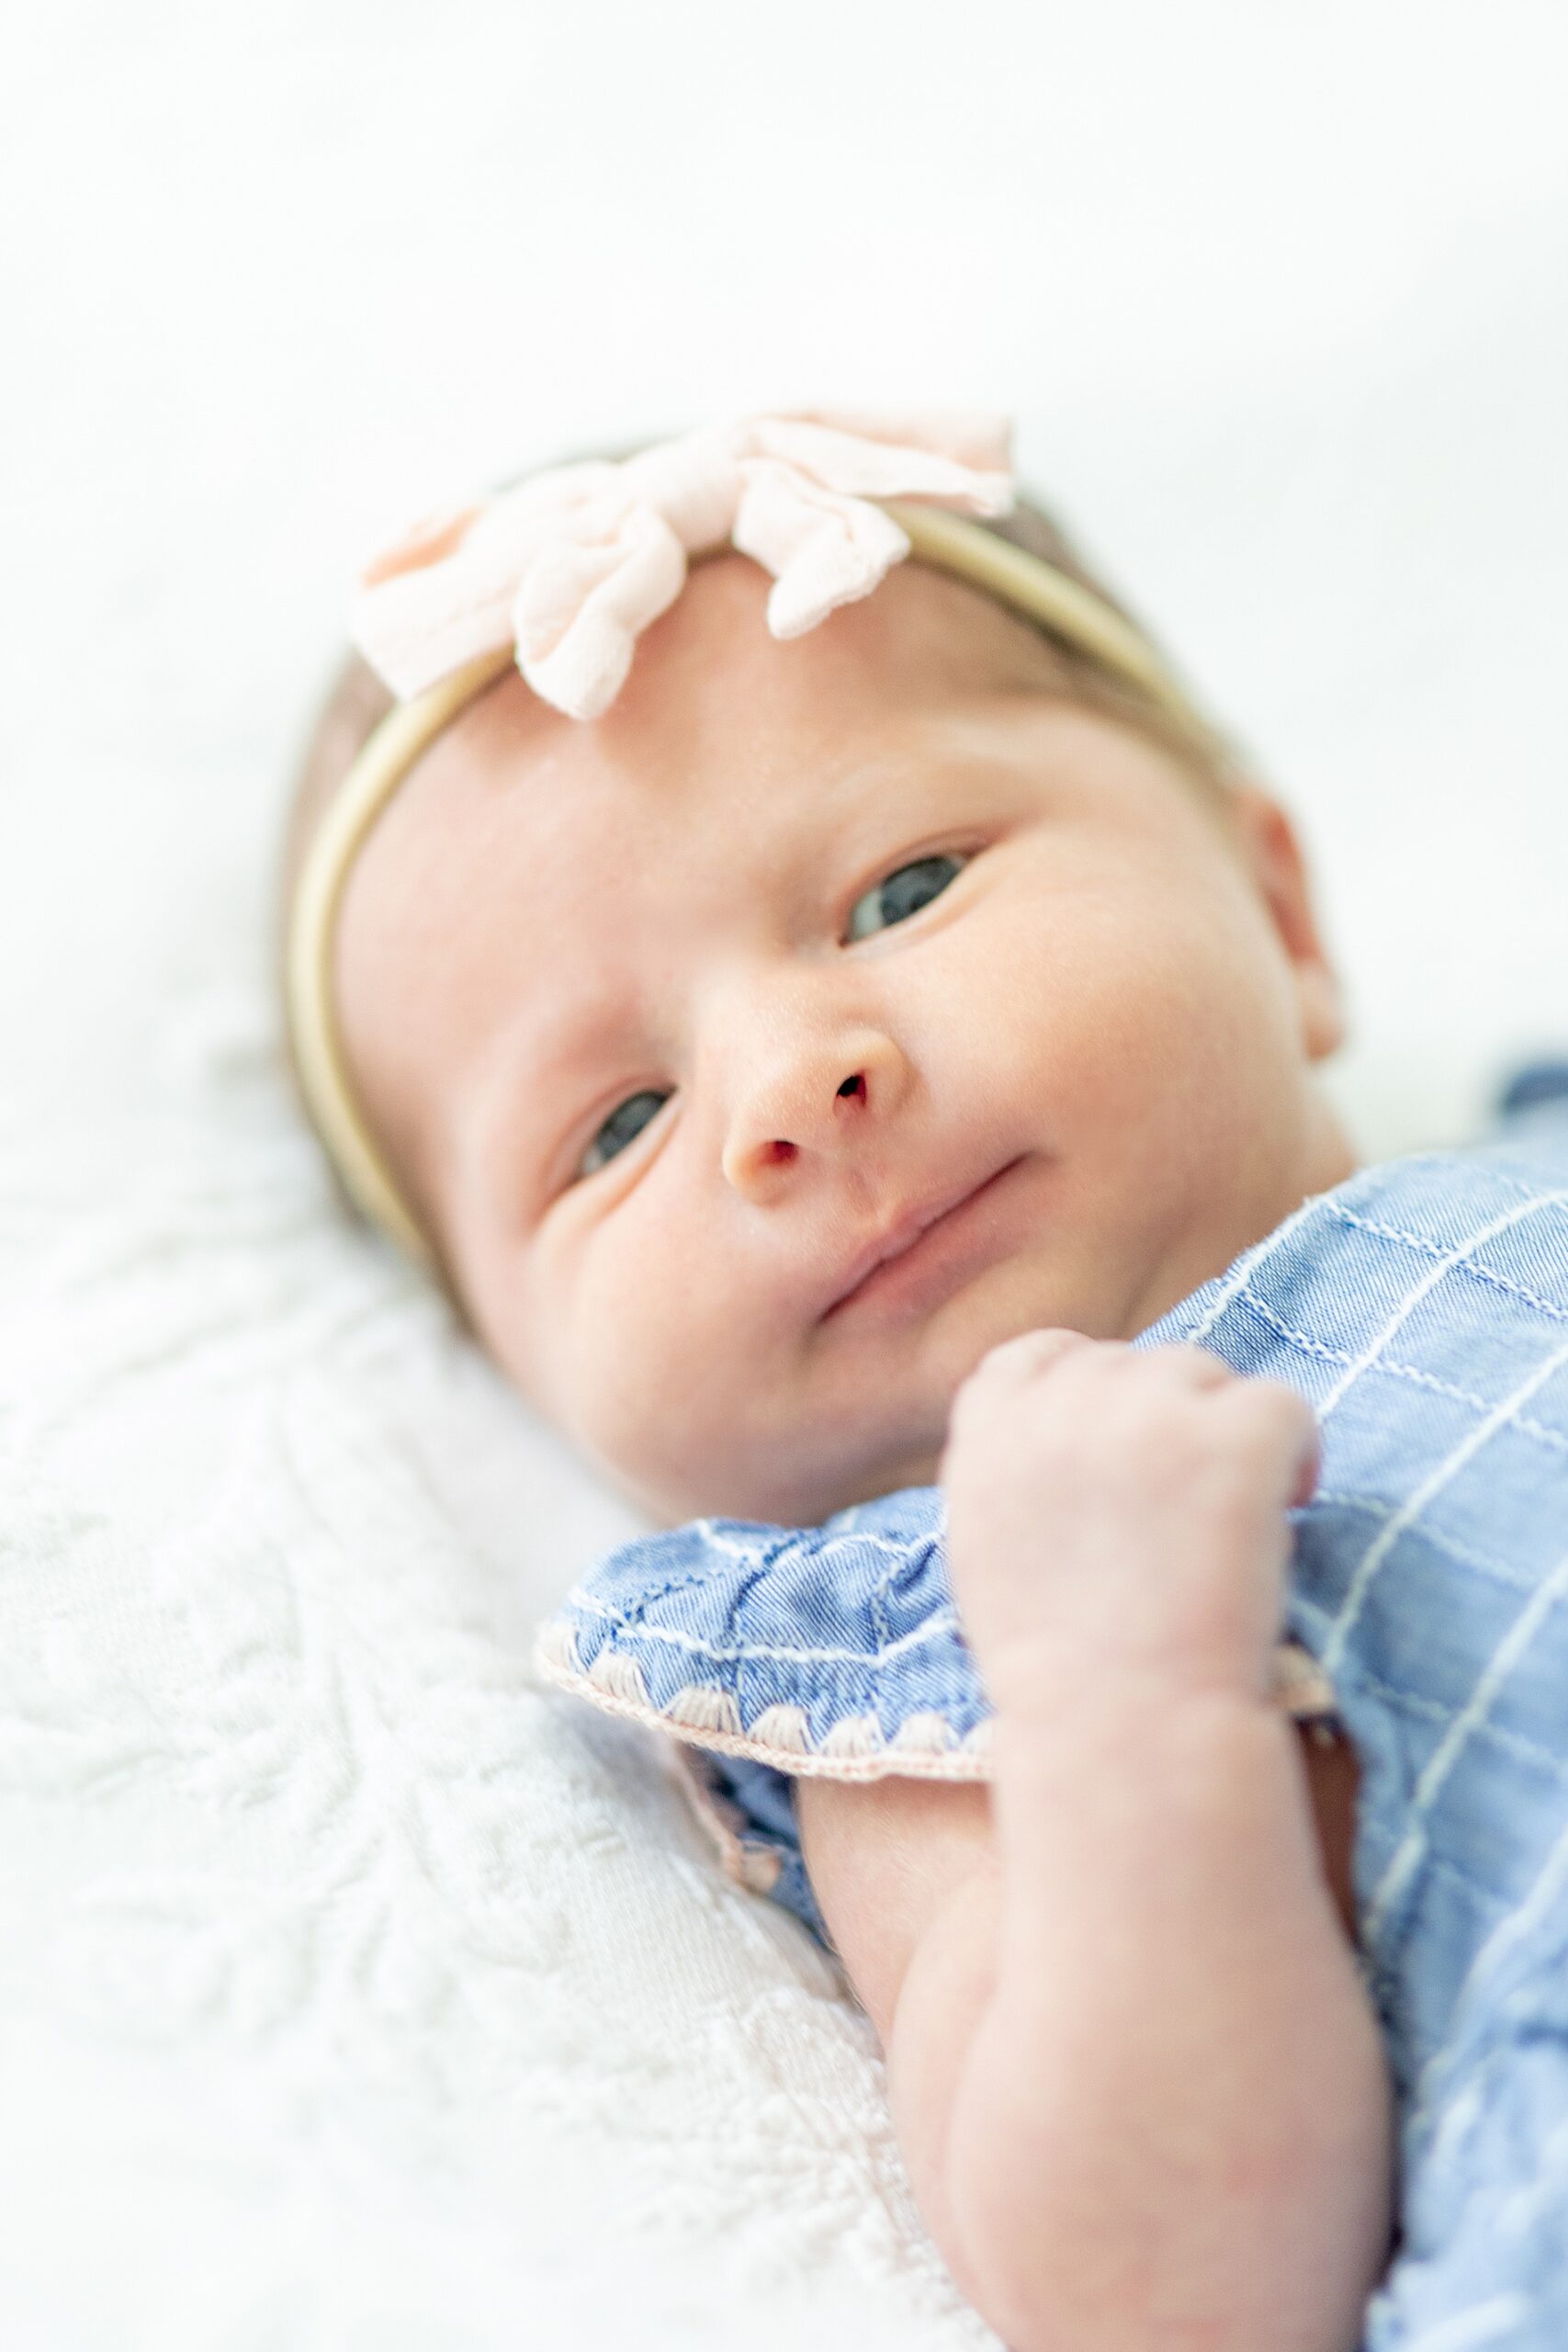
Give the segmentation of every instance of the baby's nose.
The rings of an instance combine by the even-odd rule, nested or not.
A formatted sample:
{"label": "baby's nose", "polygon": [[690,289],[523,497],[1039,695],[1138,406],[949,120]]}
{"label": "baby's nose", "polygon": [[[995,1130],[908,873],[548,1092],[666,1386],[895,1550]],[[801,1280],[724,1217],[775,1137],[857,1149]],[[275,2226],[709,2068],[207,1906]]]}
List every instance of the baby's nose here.
{"label": "baby's nose", "polygon": [[805,1045],[784,1062],[756,1072],[735,1109],[723,1152],[724,1174],[732,1187],[749,1200],[763,1204],[794,1181],[803,1159],[829,1159],[855,1150],[874,1125],[880,1127],[903,1094],[907,1076],[901,1054],[891,1040],[868,1034]]}

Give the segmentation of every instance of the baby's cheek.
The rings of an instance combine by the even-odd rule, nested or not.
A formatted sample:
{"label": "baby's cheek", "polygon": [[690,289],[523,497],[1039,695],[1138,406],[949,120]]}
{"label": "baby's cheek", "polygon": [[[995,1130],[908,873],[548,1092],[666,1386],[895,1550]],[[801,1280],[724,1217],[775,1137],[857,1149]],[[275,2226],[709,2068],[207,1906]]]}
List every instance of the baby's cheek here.
{"label": "baby's cheek", "polygon": [[1163,1100],[1179,1105],[1187,1125],[1224,1127],[1258,1095],[1269,1099],[1289,1087],[1295,1059],[1286,997],[1275,962],[1224,921],[1224,909],[1198,902],[1190,906],[1134,905],[1085,947],[1081,963],[1094,971],[1092,985],[1075,1000],[1081,1016],[1074,1035],[1075,1073],[1092,1098],[1103,1102],[1119,1097],[1151,1109]]}
{"label": "baby's cheek", "polygon": [[702,1488],[710,1464],[723,1457],[725,1432],[748,1385],[734,1310],[695,1251],[672,1232],[664,1232],[644,1248],[604,1250],[577,1289],[562,1325],[558,1370],[560,1416],[571,1434],[617,1475],[643,1491],[664,1494],[672,1479]]}

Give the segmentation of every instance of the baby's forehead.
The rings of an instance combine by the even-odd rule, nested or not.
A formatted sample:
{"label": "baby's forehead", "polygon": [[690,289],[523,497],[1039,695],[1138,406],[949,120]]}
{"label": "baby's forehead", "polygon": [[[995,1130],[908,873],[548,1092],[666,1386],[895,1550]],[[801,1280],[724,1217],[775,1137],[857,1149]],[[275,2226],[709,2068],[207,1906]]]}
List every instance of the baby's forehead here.
{"label": "baby's forehead", "polygon": [[964,714],[976,694],[1062,684],[1061,657],[1030,627],[974,589],[918,565],[902,566],[863,604],[841,609],[807,638],[781,645],[765,628],[766,582],[755,566],[732,554],[695,567],[679,603],[645,636],[622,694],[604,718],[583,724],[548,708],[510,673],[434,744],[385,820],[388,851],[428,884],[444,871],[448,888],[470,900],[495,888],[547,890],[668,853],[698,865],[708,852],[733,856],[827,814],[840,817],[858,783],[962,733]]}

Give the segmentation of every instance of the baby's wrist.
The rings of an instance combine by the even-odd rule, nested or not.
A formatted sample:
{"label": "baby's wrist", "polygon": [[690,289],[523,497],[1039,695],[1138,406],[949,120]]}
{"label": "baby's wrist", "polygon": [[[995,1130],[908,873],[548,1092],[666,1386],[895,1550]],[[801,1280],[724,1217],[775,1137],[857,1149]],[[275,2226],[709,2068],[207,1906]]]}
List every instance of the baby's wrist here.
{"label": "baby's wrist", "polygon": [[1273,1710],[1272,1645],[1247,1637],[1140,1639],[1123,1630],[1101,1635],[1036,1629],[992,1647],[981,1664],[988,1696],[998,1716],[1020,1724],[1082,1724],[1087,1728],[1144,1717],[1163,1718],[1218,1698]]}
{"label": "baby's wrist", "polygon": [[1239,1855],[1260,1837],[1279,1865],[1291,1840],[1281,1833],[1291,1825],[1304,1834],[1307,1821],[1297,1747],[1288,1717],[1268,1700],[1232,1689],[1178,1690],[1156,1679],[1064,1695],[1056,1709],[998,1714],[993,1749],[998,1818],[1032,1845],[1050,1847],[1061,1867],[1071,1868],[1073,1855],[1094,1874],[1117,1871],[1116,1855],[1151,1858],[1162,1850],[1218,1843]]}
{"label": "baby's wrist", "polygon": [[1300,1761],[1292,1723],[1269,1690],[1239,1679],[1197,1679],[1172,1672],[1168,1664],[1139,1662],[1052,1681],[1025,1672],[1026,1698],[998,1705],[991,1741],[996,1801],[1005,1815],[1034,1824],[1028,1834],[1074,1849],[1078,1840],[1145,1853],[1150,1839],[1228,1838],[1238,1835],[1237,1805],[1244,1814],[1260,1801],[1279,1828],[1278,1804],[1299,1804]]}

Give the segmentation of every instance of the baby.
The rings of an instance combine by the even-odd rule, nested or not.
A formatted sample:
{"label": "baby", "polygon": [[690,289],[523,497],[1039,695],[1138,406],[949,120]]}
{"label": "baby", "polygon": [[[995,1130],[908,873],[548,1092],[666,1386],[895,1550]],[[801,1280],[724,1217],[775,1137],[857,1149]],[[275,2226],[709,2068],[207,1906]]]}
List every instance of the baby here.
{"label": "baby", "polygon": [[[1438,1155],[1363,1175],[1314,1078],[1342,1026],[1295,834],[1052,525],[1012,501],[1004,436],[980,421],[805,417],[709,429],[628,460],[560,468],[417,536],[369,575],[356,632],[384,680],[351,667],[313,744],[288,847],[288,1013],[304,1095],[353,1201],[436,1273],[502,1371],[660,1522],[725,1514],[626,1549],[573,1595],[546,1641],[557,1679],[708,1754],[693,1787],[736,1872],[788,1903],[836,1948],[879,2034],[915,2192],[959,2284],[1016,2352],[1290,2352],[1558,2343],[1568,2107],[1562,1932],[1542,1962],[1568,1812],[1557,1563],[1568,1502],[1568,1118],[1533,1109],[1487,1153]],[[1557,2072],[1508,2064],[1521,2018]]]}

